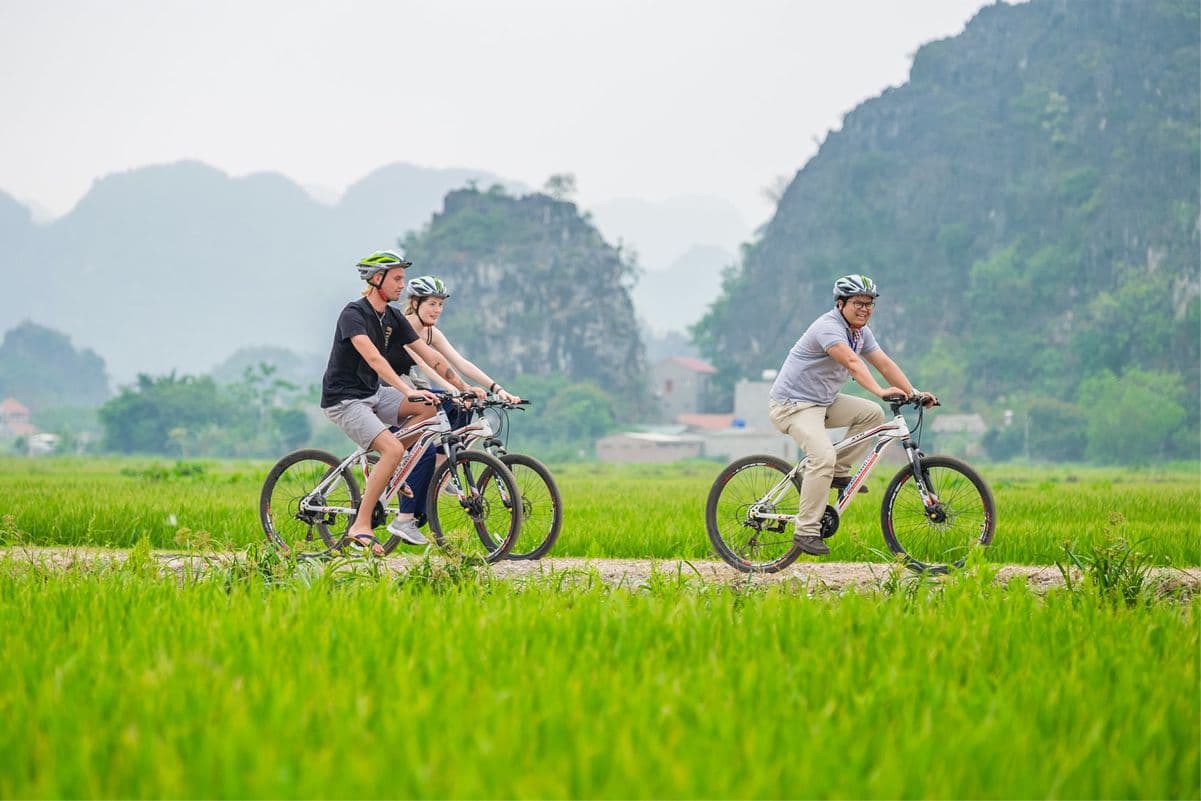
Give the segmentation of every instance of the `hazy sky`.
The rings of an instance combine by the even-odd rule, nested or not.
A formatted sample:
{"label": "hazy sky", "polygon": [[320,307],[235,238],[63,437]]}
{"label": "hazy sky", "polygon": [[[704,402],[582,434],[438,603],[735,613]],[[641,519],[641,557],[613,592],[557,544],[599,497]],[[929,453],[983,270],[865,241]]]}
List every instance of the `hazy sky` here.
{"label": "hazy sky", "polygon": [[659,200],[680,194],[727,197],[755,225],[771,213],[762,191],[780,175],[792,176],[814,153],[819,142],[858,103],[906,80],[913,53],[922,43],[957,34],[986,0],[728,0],[537,2],[345,0],[0,0],[0,189],[58,215],[67,212],[99,176],[134,167],[194,157],[234,175],[273,169],[301,183],[339,191],[381,165],[401,161],[427,166],[480,168],[538,187],[554,172],[574,172],[583,206],[623,196]]}

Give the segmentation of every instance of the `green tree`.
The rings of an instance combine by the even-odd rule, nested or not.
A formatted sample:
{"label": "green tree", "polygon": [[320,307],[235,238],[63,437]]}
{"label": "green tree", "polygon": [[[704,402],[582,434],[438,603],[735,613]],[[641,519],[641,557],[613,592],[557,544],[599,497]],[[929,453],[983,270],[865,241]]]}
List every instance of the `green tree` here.
{"label": "green tree", "polygon": [[273,433],[280,445],[280,449],[287,451],[293,450],[304,444],[310,438],[312,431],[307,415],[300,409],[272,409],[270,413],[270,420]]}
{"label": "green tree", "polygon": [[1028,426],[1025,445],[1031,459],[1050,461],[1077,461],[1083,458],[1087,442],[1087,430],[1088,416],[1075,405],[1050,398],[1036,398],[1027,406]]}
{"label": "green tree", "polygon": [[155,378],[145,374],[139,374],[136,384],[123,388],[119,394],[105,403],[98,412],[103,431],[103,447],[108,450],[129,453],[181,453],[189,441],[188,435],[214,425],[221,426],[233,422],[236,416],[236,407],[221,395],[215,382],[209,377],[176,376],[174,372],[169,375]]}
{"label": "green tree", "polygon": [[1128,370],[1119,377],[1107,369],[1081,382],[1078,393],[1078,404],[1088,412],[1086,456],[1091,460],[1106,463],[1148,463],[1158,458],[1181,456],[1196,457],[1196,442],[1174,442],[1175,435],[1184,433],[1187,414],[1184,406],[1179,399],[1184,395],[1184,385],[1179,375],[1133,369]]}
{"label": "green tree", "polygon": [[567,386],[555,395],[548,404],[545,424],[563,439],[592,441],[613,431],[617,422],[617,413],[613,399],[593,384],[580,383]]}
{"label": "green tree", "polygon": [[543,191],[548,195],[558,201],[570,201],[577,191],[576,177],[570,173],[560,173],[551,175],[544,184]]}

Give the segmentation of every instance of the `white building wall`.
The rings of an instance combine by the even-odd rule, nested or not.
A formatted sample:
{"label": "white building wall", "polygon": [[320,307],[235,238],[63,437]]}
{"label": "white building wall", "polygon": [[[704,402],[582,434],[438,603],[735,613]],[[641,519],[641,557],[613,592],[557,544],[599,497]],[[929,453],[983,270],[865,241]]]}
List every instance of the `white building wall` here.
{"label": "white building wall", "polygon": [[774,430],[767,431],[761,430],[730,430],[699,435],[703,439],[702,453],[705,457],[727,462],[753,454],[765,454],[777,456],[789,462],[796,462],[799,456],[799,450],[791,438]]}
{"label": "white building wall", "polygon": [[747,428],[761,429],[769,431],[776,430],[770,421],[768,410],[769,393],[772,382],[768,381],[751,381],[743,379],[738,381],[735,387],[734,406],[734,417],[743,420]]}

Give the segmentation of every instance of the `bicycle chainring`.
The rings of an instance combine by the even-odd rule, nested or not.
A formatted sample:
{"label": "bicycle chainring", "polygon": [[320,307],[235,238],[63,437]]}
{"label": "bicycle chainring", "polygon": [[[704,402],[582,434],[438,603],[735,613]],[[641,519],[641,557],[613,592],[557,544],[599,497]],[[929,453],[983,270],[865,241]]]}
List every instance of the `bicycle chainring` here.
{"label": "bicycle chainring", "polygon": [[820,536],[824,539],[832,537],[837,531],[839,527],[840,519],[837,511],[832,505],[827,505],[821,519]]}
{"label": "bicycle chainring", "polygon": [[371,527],[376,528],[383,526],[386,521],[386,515],[384,506],[381,501],[377,501],[375,507],[372,512]]}

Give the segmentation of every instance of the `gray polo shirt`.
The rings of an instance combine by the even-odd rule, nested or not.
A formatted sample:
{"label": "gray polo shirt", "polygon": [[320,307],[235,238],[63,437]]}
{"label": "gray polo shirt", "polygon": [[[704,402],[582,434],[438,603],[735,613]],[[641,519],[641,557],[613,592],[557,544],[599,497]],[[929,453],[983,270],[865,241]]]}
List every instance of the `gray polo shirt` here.
{"label": "gray polo shirt", "polygon": [[839,342],[849,345],[858,355],[867,354],[880,348],[869,327],[865,326],[854,336],[839,310],[835,308],[815,320],[792,347],[770,390],[770,399],[780,402],[799,401],[830,406],[849,378],[849,371],[828,355],[828,349]]}

